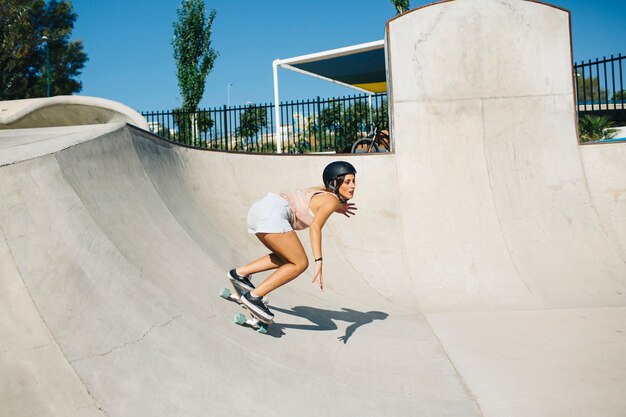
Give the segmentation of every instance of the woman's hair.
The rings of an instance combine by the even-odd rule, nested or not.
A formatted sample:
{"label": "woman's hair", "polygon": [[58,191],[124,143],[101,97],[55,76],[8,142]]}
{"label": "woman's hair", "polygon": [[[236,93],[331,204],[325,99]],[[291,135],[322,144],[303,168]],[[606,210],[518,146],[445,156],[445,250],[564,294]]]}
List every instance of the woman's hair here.
{"label": "woman's hair", "polygon": [[[314,186],[309,188],[309,190],[314,191],[320,191],[335,192],[332,188],[321,185],[322,186]],[[337,175],[336,185],[337,189],[343,184],[345,177],[345,175],[339,175],[338,177]]]}

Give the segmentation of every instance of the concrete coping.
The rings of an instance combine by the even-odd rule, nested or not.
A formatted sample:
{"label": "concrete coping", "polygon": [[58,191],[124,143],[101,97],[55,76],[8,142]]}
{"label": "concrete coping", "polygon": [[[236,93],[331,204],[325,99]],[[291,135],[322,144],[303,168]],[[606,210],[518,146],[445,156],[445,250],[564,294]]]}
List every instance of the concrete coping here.
{"label": "concrete coping", "polygon": [[144,117],[136,111],[125,105],[111,100],[101,98],[85,96],[54,96],[56,97],[15,100],[0,102],[0,129],[13,129],[102,124],[126,122],[148,131],[148,124]]}

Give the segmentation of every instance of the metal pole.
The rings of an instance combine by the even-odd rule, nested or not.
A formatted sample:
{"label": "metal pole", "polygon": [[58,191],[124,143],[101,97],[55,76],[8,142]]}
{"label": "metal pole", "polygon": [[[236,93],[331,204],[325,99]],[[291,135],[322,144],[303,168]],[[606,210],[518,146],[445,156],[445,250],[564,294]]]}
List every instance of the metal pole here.
{"label": "metal pole", "polygon": [[[373,125],[374,123],[373,117],[372,100],[372,94],[370,94],[368,95],[368,99],[369,117],[370,125]],[[370,129],[371,131],[371,126]]]}
{"label": "metal pole", "polygon": [[228,83],[227,88],[227,105],[230,106],[230,87],[234,85],[233,83]]}
{"label": "metal pole", "polygon": [[46,58],[47,78],[47,97],[50,97],[50,69],[49,48],[49,41],[48,43],[49,38],[45,35],[40,38],[46,42]]}
{"label": "metal pole", "polygon": [[277,153],[282,153],[282,133],[281,128],[280,105],[279,99],[278,80],[278,64],[279,60],[274,60],[272,64],[273,68],[274,94],[275,118],[276,141],[277,149]]}
{"label": "metal pole", "polygon": [[229,138],[230,136],[228,130],[228,122],[227,111],[228,107],[226,105],[224,106],[223,107],[223,134],[224,140],[226,144],[226,150],[229,150]]}

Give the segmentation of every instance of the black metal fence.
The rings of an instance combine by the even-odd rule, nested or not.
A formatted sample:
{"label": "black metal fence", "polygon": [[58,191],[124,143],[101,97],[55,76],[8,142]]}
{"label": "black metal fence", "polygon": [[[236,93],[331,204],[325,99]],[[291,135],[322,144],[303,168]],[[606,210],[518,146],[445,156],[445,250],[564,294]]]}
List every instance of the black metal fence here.
{"label": "black metal fence", "polygon": [[626,78],[626,57],[620,54],[614,57],[592,60],[574,65],[574,72],[576,88],[576,94],[579,116],[592,113],[605,115],[617,122],[626,121],[625,103],[626,99],[626,87],[623,82]]}
{"label": "black metal fence", "polygon": [[[336,98],[280,102],[280,131],[282,138],[282,153],[333,152],[348,152],[355,141],[369,133],[373,125],[378,125],[380,129],[388,129],[388,110],[387,94],[345,96]],[[277,139],[273,103],[239,106],[226,106],[189,112],[180,110],[142,112],[153,132],[169,140],[190,146],[231,151],[273,153],[277,151]],[[579,116],[590,114],[606,116],[617,124],[626,124],[626,89],[624,85],[626,66],[626,57],[620,55],[574,64],[576,97]]]}
{"label": "black metal fence", "polygon": [[[348,152],[355,141],[369,133],[373,125],[378,125],[380,129],[388,129],[388,107],[386,94],[367,95],[366,94],[335,98],[294,101],[280,103],[280,112],[282,144],[282,153],[332,152]],[[275,109],[273,104],[250,104],[243,106],[226,106],[189,112],[179,110],[142,112],[153,132],[169,140],[190,146],[229,151],[275,153],[277,149],[275,122]]]}

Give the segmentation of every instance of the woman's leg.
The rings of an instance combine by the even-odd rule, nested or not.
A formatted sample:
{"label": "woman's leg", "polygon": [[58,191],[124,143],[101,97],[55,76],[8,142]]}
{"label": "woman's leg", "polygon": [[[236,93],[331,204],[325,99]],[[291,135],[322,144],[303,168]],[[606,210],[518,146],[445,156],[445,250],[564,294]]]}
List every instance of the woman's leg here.
{"label": "woman's leg", "polygon": [[[263,272],[269,270],[276,269],[283,265],[286,262],[273,252],[268,255],[266,255],[259,258],[242,267],[236,268],[236,273],[242,276],[249,276],[259,272]],[[271,251],[274,251],[268,244],[259,238],[264,245]]]}
{"label": "woman's leg", "polygon": [[307,269],[308,265],[308,259],[303,247],[295,231],[291,231],[286,233],[260,233],[256,234],[259,240],[267,247],[282,261],[281,265],[253,291],[254,295],[264,297],[270,292],[294,279]]}
{"label": "woman's leg", "polygon": [[259,272],[261,272],[278,268],[284,264],[284,263],[278,256],[273,253],[271,253],[255,260],[244,266],[240,267],[236,269],[236,273],[241,276],[249,276]]}

